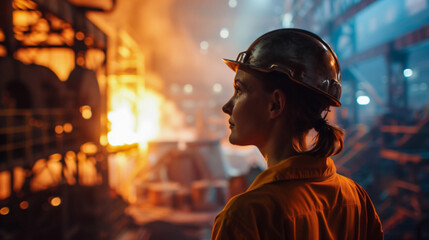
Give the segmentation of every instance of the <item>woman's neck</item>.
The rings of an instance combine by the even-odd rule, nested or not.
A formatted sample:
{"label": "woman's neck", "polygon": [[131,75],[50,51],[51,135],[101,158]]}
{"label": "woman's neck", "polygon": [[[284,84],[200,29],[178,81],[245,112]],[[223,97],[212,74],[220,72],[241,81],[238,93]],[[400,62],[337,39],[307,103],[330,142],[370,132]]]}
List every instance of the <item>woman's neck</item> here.
{"label": "woman's neck", "polygon": [[266,142],[265,146],[257,147],[263,156],[266,161],[268,168],[288,158],[298,154],[296,150],[294,149],[293,144],[293,140],[288,137],[288,135],[279,134],[275,134]]}

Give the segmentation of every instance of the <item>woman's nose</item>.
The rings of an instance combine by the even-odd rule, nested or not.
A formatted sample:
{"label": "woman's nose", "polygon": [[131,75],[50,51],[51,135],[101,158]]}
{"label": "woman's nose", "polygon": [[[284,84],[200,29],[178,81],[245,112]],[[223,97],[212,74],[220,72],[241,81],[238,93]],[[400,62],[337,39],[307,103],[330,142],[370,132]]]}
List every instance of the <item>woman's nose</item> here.
{"label": "woman's nose", "polygon": [[232,111],[231,112],[232,106],[231,100],[228,101],[228,102],[223,105],[222,110],[223,112],[229,115],[231,115]]}

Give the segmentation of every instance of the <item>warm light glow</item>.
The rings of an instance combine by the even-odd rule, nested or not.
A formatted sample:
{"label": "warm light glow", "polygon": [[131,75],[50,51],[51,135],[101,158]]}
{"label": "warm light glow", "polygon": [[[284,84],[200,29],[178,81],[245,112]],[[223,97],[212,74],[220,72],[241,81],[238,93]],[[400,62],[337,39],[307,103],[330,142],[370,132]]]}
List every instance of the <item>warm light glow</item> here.
{"label": "warm light glow", "polygon": [[44,159],[40,159],[35,162],[32,169],[33,175],[30,184],[30,189],[33,191],[37,191],[50,188],[49,187],[58,185],[62,179],[62,163],[58,159],[57,155],[51,155],[49,160]]}
{"label": "warm light glow", "polygon": [[193,91],[193,86],[190,84],[186,84],[183,89],[185,90],[183,91],[187,94],[191,94]]}
{"label": "warm light glow", "polygon": [[13,12],[13,22],[14,26],[23,27],[27,27],[29,23],[28,22],[28,15],[27,11],[24,11],[16,10],[14,11]]}
{"label": "warm light glow", "polygon": [[[53,71],[57,75],[61,81],[66,81],[68,78],[70,73],[75,66],[75,54],[72,49],[64,48],[40,48],[36,49],[32,48],[19,48],[14,54],[18,60],[26,64],[34,64],[41,65],[47,67]],[[54,61],[51,59],[55,59]]]}
{"label": "warm light glow", "polygon": [[109,143],[114,146],[118,146],[128,144],[132,144],[137,142],[135,128],[136,122],[136,118],[132,111],[130,106],[124,102],[124,105],[108,113],[107,117],[111,124],[111,130],[107,135]]}
{"label": "warm light glow", "polygon": [[50,162],[51,161],[60,161],[62,158],[61,154],[57,153],[53,154],[49,157]]}
{"label": "warm light glow", "polygon": [[0,57],[5,57],[7,55],[7,51],[5,47],[1,45],[0,46]]}
{"label": "warm light glow", "polygon": [[20,204],[20,208],[24,210],[28,208],[29,207],[29,203],[26,201],[22,201]]}
{"label": "warm light glow", "polygon": [[222,85],[218,83],[217,83],[213,85],[213,92],[216,93],[220,93],[222,90]]}
{"label": "warm light glow", "polygon": [[100,136],[100,143],[102,146],[106,146],[108,144],[108,140],[107,136],[103,134],[103,135]]}
{"label": "warm light glow", "polygon": [[10,196],[11,192],[11,175],[9,171],[0,171],[0,199],[4,199]]}
{"label": "warm light glow", "polygon": [[86,154],[95,154],[98,150],[97,146],[93,143],[92,142],[88,142],[84,144],[81,147],[81,151]]}
{"label": "warm light glow", "polygon": [[56,207],[60,205],[61,203],[61,198],[57,197],[55,197],[51,199],[50,202],[52,206]]}
{"label": "warm light glow", "polygon": [[67,151],[64,158],[65,163],[65,167],[63,171],[66,182],[70,185],[72,185],[76,184],[76,180],[75,175],[77,170],[76,163],[76,153],[72,151]]}
{"label": "warm light glow", "polygon": [[91,107],[87,105],[80,107],[80,111],[82,115],[83,118],[85,119],[89,119],[93,116],[92,115]]}
{"label": "warm light glow", "polygon": [[92,37],[86,37],[84,41],[85,45],[89,46],[93,45],[94,41]]}
{"label": "warm light glow", "polygon": [[76,59],[76,64],[80,66],[83,66],[85,64],[85,60],[83,56],[78,56]]}
{"label": "warm light glow", "polygon": [[8,207],[3,207],[0,209],[0,213],[1,215],[5,215],[9,214],[9,210],[10,211]]}
{"label": "warm light glow", "polygon": [[55,132],[58,134],[64,133],[62,132],[64,131],[63,126],[59,125],[58,125],[55,127]]}
{"label": "warm light glow", "polygon": [[68,133],[72,132],[73,128],[73,127],[71,123],[65,123],[63,126],[63,128],[64,132]]}
{"label": "warm light glow", "polygon": [[20,192],[23,186],[28,175],[28,172],[22,167],[15,167],[13,170],[13,190],[17,192]]}
{"label": "warm light glow", "polygon": [[77,32],[76,35],[76,39],[81,41],[82,40],[86,37],[85,36],[83,32]]}
{"label": "warm light glow", "polygon": [[82,152],[78,152],[77,155],[78,162],[79,161],[85,161],[86,159],[86,154]]}
{"label": "warm light glow", "polygon": [[129,50],[130,49],[124,46],[120,46],[122,47],[119,47],[118,51],[121,56],[125,58],[129,58],[131,54],[131,51]]}
{"label": "warm light glow", "polygon": [[113,146],[117,146],[129,144],[140,143],[143,145],[148,141],[158,136],[160,127],[159,122],[162,97],[158,94],[154,92],[141,90],[142,94],[137,95],[130,89],[124,87],[117,89],[113,89],[112,97],[111,101],[113,110],[108,113],[108,119],[111,123],[111,127],[107,137],[109,143]]}

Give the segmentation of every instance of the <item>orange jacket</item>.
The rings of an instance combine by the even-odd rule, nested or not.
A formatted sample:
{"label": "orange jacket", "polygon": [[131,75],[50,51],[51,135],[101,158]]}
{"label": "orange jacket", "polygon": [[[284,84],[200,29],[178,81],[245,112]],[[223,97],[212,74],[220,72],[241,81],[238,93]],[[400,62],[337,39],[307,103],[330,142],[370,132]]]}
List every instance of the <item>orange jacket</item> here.
{"label": "orange jacket", "polygon": [[216,216],[212,234],[212,239],[226,240],[230,239],[239,240],[267,239],[271,240],[282,239],[368,239],[375,240],[384,238],[380,220],[368,195],[362,187],[352,180],[337,174],[332,158],[320,159],[309,156],[302,155],[289,158],[269,168],[260,174],[246,192],[231,199],[220,213]]}

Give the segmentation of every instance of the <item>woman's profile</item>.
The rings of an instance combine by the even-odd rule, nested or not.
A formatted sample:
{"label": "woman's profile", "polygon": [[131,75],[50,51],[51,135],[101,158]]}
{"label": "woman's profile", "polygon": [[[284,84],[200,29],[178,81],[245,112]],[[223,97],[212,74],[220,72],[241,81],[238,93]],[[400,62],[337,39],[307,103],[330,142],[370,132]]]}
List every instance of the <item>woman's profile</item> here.
{"label": "woman's profile", "polygon": [[[267,169],[260,174],[246,192],[232,198],[218,215],[213,226],[212,239],[271,239],[383,239],[383,232],[379,218],[368,195],[362,187],[352,180],[337,173],[331,156],[342,151],[344,131],[325,120],[331,106],[340,107],[341,85],[340,65],[332,48],[317,35],[301,29],[280,29],[265,34],[255,40],[247,50],[239,54],[236,60],[223,60],[236,73],[233,84],[235,91],[230,100],[221,109],[229,116],[230,142],[236,145],[253,145],[257,147],[267,162]],[[315,138],[310,143],[306,139],[311,131],[315,132]]]}

